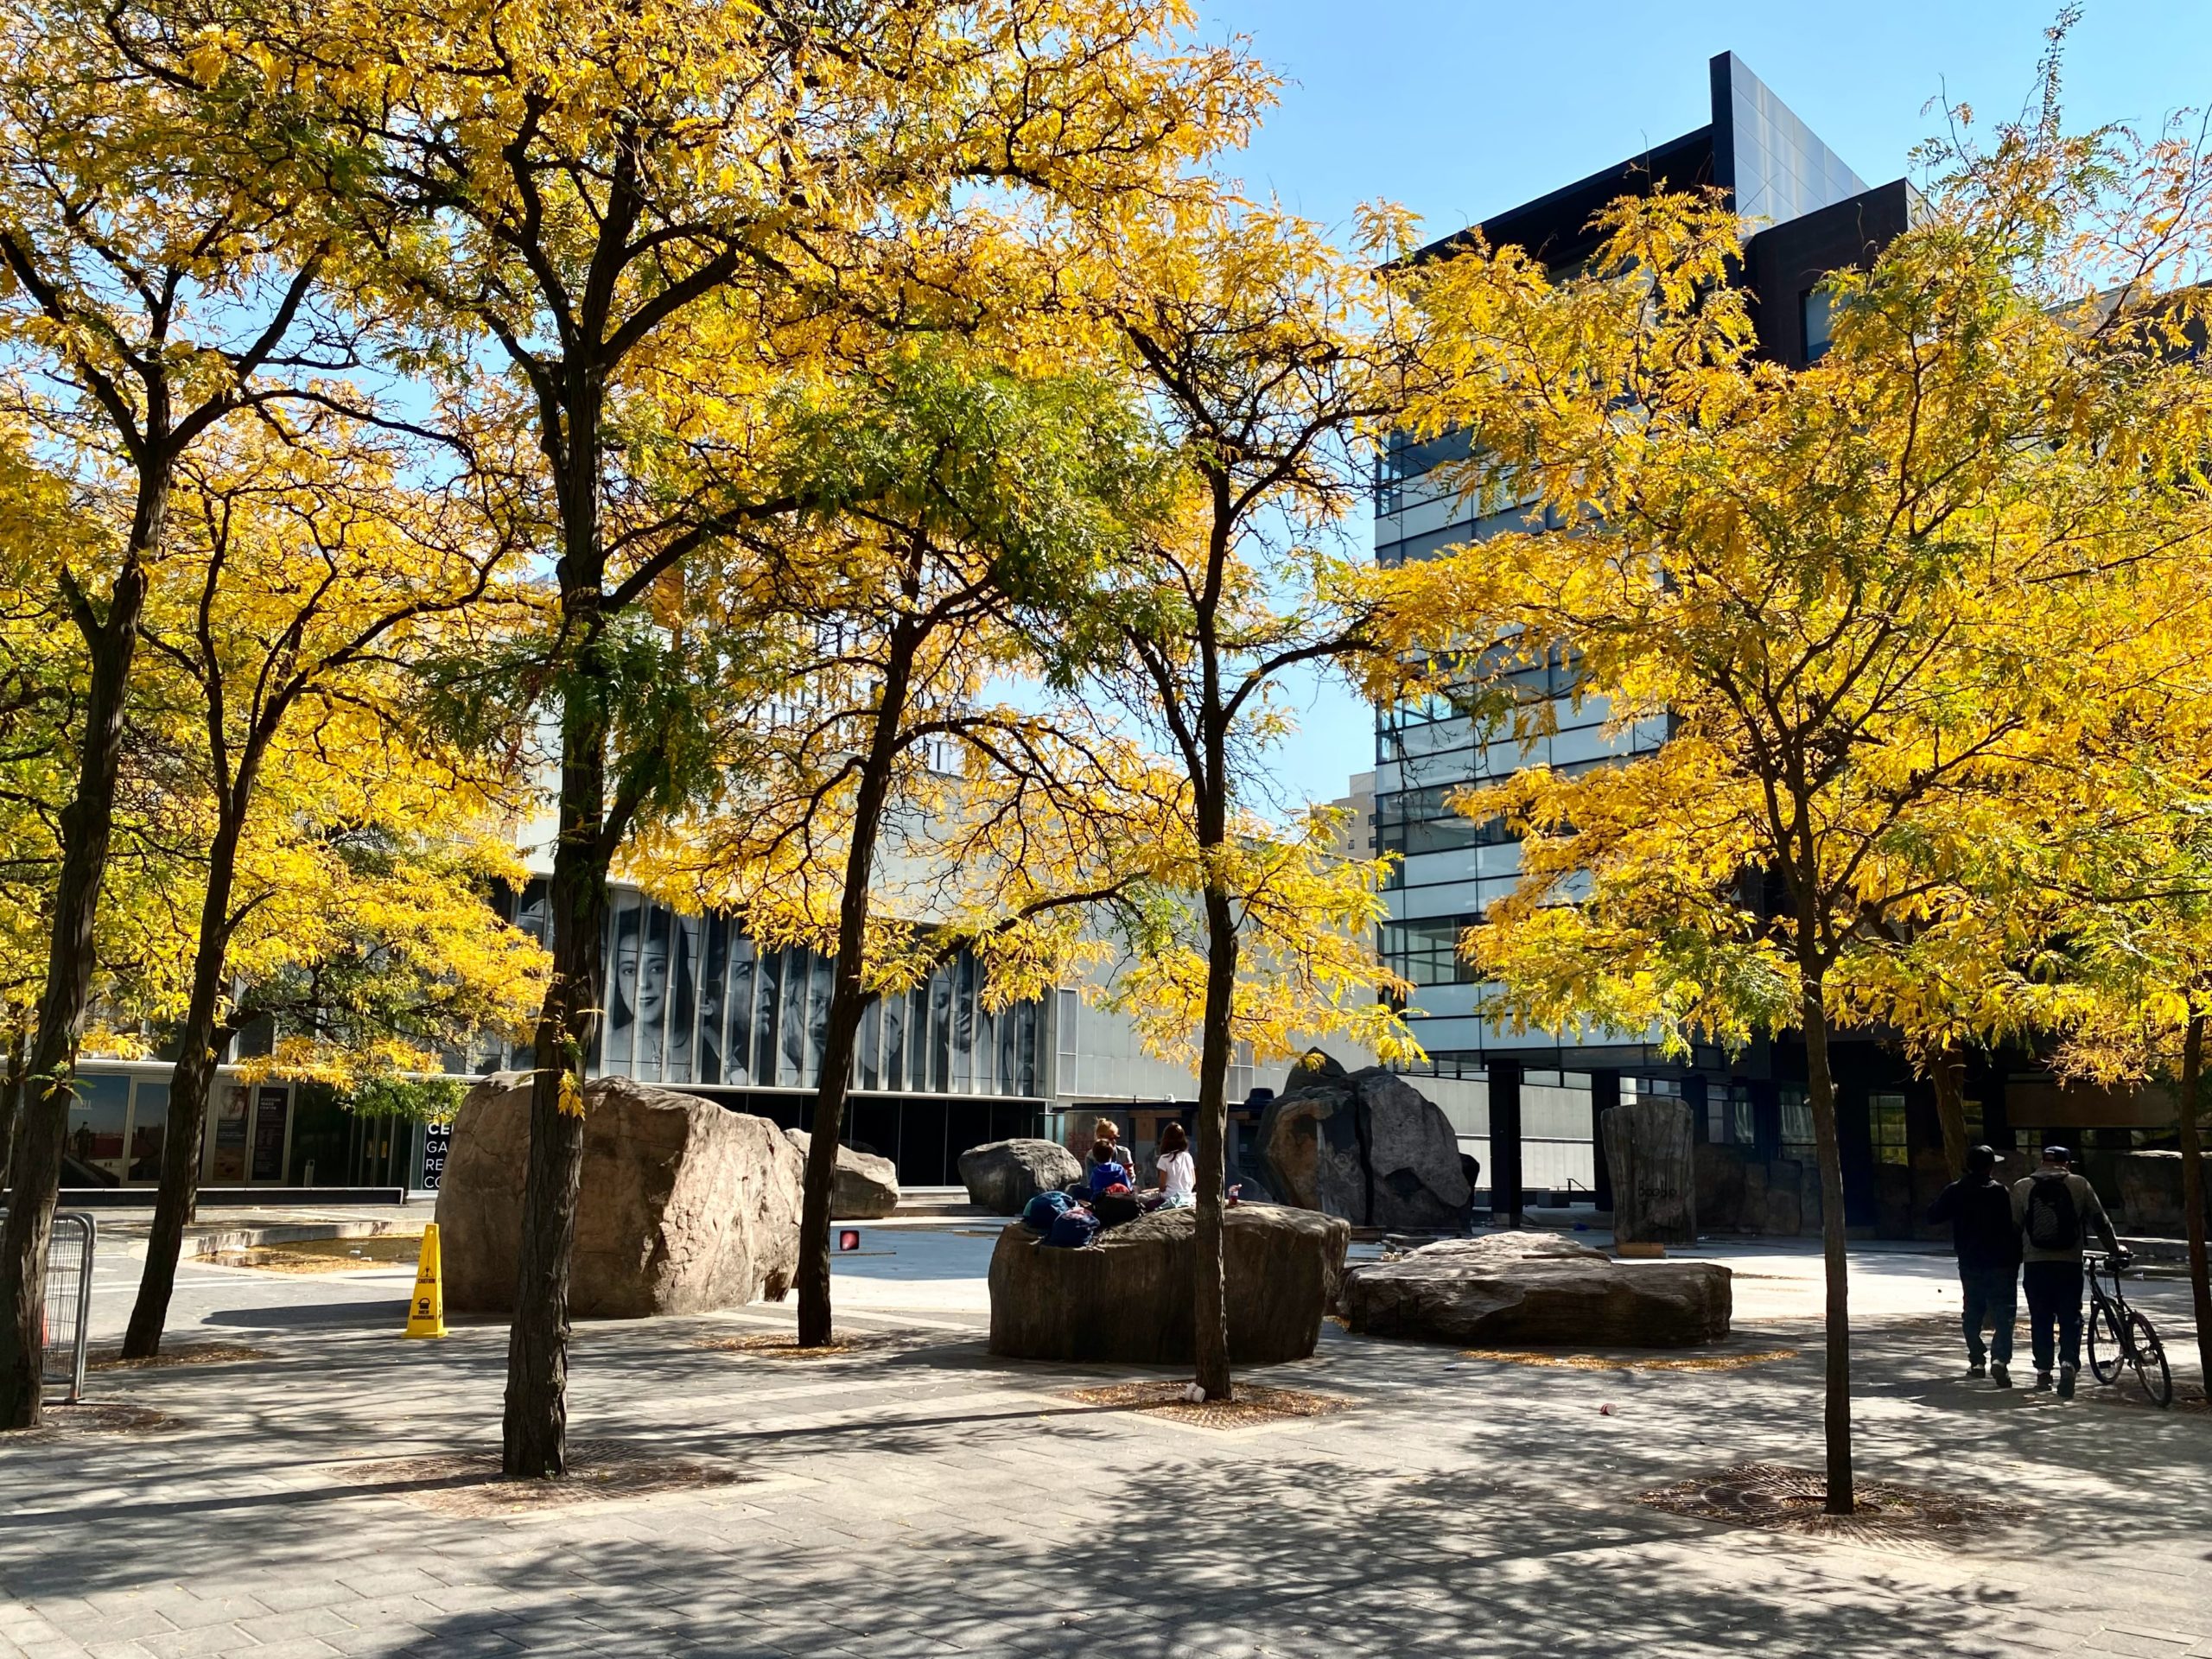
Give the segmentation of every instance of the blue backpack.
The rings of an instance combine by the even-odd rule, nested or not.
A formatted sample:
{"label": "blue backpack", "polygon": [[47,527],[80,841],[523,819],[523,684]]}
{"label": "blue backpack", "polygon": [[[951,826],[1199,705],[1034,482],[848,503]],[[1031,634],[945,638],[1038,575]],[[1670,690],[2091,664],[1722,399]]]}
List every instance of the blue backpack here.
{"label": "blue backpack", "polygon": [[1090,1243],[1099,1229],[1099,1222],[1096,1217],[1084,1210],[1071,1207],[1058,1215],[1042,1242],[1046,1247],[1078,1249]]}
{"label": "blue backpack", "polygon": [[1053,1190],[1038,1192],[1026,1205],[1021,1216],[1022,1224],[1039,1235],[1047,1234],[1059,1215],[1074,1206],[1076,1200],[1065,1191]]}

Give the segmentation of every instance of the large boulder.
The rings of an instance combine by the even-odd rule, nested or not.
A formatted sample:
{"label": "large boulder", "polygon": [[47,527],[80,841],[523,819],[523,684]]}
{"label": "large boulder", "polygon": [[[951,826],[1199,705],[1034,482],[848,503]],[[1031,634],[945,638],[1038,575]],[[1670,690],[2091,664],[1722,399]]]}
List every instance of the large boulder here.
{"label": "large boulder", "polygon": [[[890,1160],[841,1144],[838,1148],[831,1211],[832,1220],[858,1220],[879,1218],[893,1213],[900,1198],[895,1164]],[[804,1160],[808,1154],[811,1136],[806,1132],[792,1129],[785,1132]]]}
{"label": "large boulder", "polygon": [[[2186,1210],[2183,1194],[2183,1154],[2171,1149],[2125,1153],[2116,1159],[2121,1224],[2133,1236],[2175,1238],[2185,1236]],[[2212,1220],[2212,1180],[2208,1180],[2206,1198],[2207,1217]]]}
{"label": "large boulder", "polygon": [[[996,1244],[989,1272],[992,1353],[1013,1357],[1166,1365],[1193,1363],[1196,1211],[1187,1208],[1156,1212],[1102,1232],[1092,1244],[1078,1249],[1047,1247],[1019,1222],[1006,1228]],[[1341,1277],[1351,1228],[1343,1219],[1283,1207],[1241,1205],[1225,1211],[1224,1245],[1230,1359],[1239,1364],[1268,1364],[1309,1357]]]}
{"label": "large boulder", "polygon": [[[621,1079],[599,1079],[584,1085],[584,1145],[570,1281],[570,1308],[576,1316],[621,1318],[698,1312],[785,1296],[796,1272],[804,1160],[782,1131],[768,1119],[735,1113],[698,1097]],[[455,1122],[436,1206],[448,1304],[461,1312],[506,1312],[514,1306],[529,1131],[531,1087],[510,1074],[472,1088]]]}
{"label": "large boulder", "polygon": [[1463,1225],[1470,1191],[1460,1165],[1457,1135],[1443,1111],[1397,1075],[1378,1066],[1349,1073],[1332,1058],[1316,1049],[1294,1069],[1284,1090],[1269,1103],[1258,1126],[1257,1146],[1267,1189],[1279,1203],[1344,1217],[1357,1225],[1404,1231],[1458,1231]]}
{"label": "large boulder", "polygon": [[1438,1242],[1397,1259],[1356,1267],[1344,1276],[1341,1308],[1351,1330],[1363,1334],[1484,1345],[1515,1344],[1606,1347],[1672,1347],[1714,1343],[1727,1337],[1732,1310],[1731,1272],[1719,1263],[1669,1261],[1616,1262],[1599,1252],[1551,1234],[1511,1233]]}
{"label": "large boulder", "polygon": [[971,1202],[990,1213],[1016,1216],[1038,1192],[1061,1189],[1083,1176],[1083,1165],[1074,1154],[1054,1142],[1040,1139],[1019,1138],[983,1144],[960,1153],[957,1166]]}
{"label": "large boulder", "polygon": [[1604,1137],[1614,1196],[1615,1236],[1621,1243],[1688,1243],[1694,1242],[1698,1230],[1697,1189],[1691,1107],[1680,1100],[1645,1096],[1605,1111],[1599,1118],[1599,1130]]}

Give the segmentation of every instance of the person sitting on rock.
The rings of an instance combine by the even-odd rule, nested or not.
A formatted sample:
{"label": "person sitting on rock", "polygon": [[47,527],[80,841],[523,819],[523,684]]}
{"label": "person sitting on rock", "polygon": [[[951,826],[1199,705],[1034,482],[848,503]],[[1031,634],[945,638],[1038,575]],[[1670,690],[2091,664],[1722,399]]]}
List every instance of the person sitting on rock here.
{"label": "person sitting on rock", "polygon": [[1158,1175],[1158,1209],[1191,1208],[1195,1199],[1195,1167],[1186,1131],[1179,1122],[1164,1125],[1159,1139],[1156,1162]]}
{"label": "person sitting on rock", "polygon": [[1130,1196],[1133,1192],[1133,1173],[1128,1166],[1114,1160],[1091,1162],[1088,1173],[1090,1193],[1093,1198],[1103,1196]]}
{"label": "person sitting on rock", "polygon": [[1134,1173],[1137,1166],[1135,1158],[1120,1141],[1118,1128],[1111,1119],[1102,1117],[1095,1122],[1093,1144],[1086,1158],[1087,1171],[1104,1163],[1119,1164],[1134,1182]]}

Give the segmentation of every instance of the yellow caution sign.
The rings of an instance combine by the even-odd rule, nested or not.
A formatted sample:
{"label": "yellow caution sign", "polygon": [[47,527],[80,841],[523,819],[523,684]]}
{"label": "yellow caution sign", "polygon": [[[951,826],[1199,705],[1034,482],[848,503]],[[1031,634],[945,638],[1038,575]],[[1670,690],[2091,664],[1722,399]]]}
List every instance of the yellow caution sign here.
{"label": "yellow caution sign", "polygon": [[438,1226],[433,1223],[426,1224],[407,1325],[404,1334],[405,1338],[442,1338],[445,1334]]}

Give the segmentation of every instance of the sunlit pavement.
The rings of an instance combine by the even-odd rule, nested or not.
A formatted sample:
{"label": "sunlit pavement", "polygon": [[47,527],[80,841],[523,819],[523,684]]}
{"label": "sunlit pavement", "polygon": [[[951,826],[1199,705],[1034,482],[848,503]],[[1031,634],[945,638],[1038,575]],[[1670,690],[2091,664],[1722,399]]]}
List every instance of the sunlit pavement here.
{"label": "sunlit pavement", "polygon": [[[1820,1261],[1809,1246],[1726,1242],[1697,1250],[1736,1268],[1737,1353],[1798,1352],[1721,1373],[1539,1369],[1326,1332],[1315,1359],[1254,1377],[1351,1400],[1344,1413],[1228,1434],[1079,1404],[1065,1391],[1126,1374],[993,1362],[983,1350],[991,1224],[861,1226],[861,1251],[840,1258],[836,1296],[844,1329],[898,1340],[811,1363],[728,1350],[727,1338],[786,1329],[791,1308],[578,1327],[570,1433],[695,1460],[735,1482],[476,1520],[430,1511],[393,1462],[497,1445],[505,1328],[460,1324],[443,1343],[401,1342],[405,1271],[283,1276],[192,1263],[181,1270],[173,1341],[251,1345],[266,1359],[93,1376],[93,1402],[159,1411],[170,1427],[0,1446],[0,1655],[509,1653],[1323,1655],[2115,1653],[2212,1656],[2212,1416],[2000,1391],[1959,1381],[1955,1283],[1940,1255],[1866,1246],[1853,1259],[1860,1471],[1980,1496],[2017,1510],[2012,1522],[1953,1549],[1850,1547],[1717,1526],[1652,1510],[1638,1493],[1743,1461],[1818,1462]],[[116,1251],[96,1275],[95,1330],[111,1343],[127,1314],[137,1264]],[[2182,1285],[2131,1285],[2181,1357],[2191,1351]]]}

